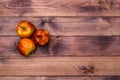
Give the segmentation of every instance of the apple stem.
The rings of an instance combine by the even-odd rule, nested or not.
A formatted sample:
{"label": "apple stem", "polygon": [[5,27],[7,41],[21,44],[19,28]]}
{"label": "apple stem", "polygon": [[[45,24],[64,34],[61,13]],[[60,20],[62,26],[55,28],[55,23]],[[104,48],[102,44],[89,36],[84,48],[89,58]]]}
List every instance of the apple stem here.
{"label": "apple stem", "polygon": [[26,30],[26,27],[25,26],[21,26],[22,29],[25,30]]}
{"label": "apple stem", "polygon": [[43,37],[40,35],[36,36],[40,39]]}

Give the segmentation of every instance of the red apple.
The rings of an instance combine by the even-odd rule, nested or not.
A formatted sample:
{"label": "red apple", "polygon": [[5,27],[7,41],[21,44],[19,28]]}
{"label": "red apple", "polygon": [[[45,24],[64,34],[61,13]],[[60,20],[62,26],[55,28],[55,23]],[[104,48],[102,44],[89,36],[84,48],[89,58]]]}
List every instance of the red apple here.
{"label": "red apple", "polygon": [[31,37],[34,32],[35,28],[33,24],[27,21],[20,21],[22,22],[18,23],[16,30],[19,36],[24,38]]}
{"label": "red apple", "polygon": [[33,35],[33,39],[35,43],[41,46],[46,45],[49,41],[50,36],[48,31],[44,29],[40,29],[36,31],[35,32]]}
{"label": "red apple", "polygon": [[30,55],[34,50],[35,52],[36,46],[32,40],[28,38],[24,38],[22,39],[18,42],[17,47],[18,51],[23,55],[26,56]]}

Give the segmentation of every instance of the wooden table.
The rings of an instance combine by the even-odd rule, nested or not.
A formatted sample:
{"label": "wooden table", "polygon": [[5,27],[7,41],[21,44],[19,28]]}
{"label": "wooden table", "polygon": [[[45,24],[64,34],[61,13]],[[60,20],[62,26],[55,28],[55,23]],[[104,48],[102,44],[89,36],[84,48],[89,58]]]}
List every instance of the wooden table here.
{"label": "wooden table", "polygon": [[[0,0],[0,80],[120,80],[120,23],[120,0]],[[38,46],[37,50],[29,57],[25,57],[19,54],[16,48],[16,45],[20,39],[16,32],[16,26],[21,20],[26,20],[31,22],[35,25],[36,29],[41,29],[39,28],[45,29],[49,31],[51,36],[51,39],[49,44],[43,47]]]}

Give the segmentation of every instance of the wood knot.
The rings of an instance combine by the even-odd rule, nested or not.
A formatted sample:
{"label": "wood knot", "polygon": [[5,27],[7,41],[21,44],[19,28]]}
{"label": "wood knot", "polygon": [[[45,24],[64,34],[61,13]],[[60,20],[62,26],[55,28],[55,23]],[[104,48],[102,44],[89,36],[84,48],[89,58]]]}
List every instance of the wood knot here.
{"label": "wood knot", "polygon": [[79,71],[82,71],[82,73],[87,74],[91,73],[92,75],[95,71],[95,66],[94,65],[90,65],[88,66],[78,66]]}
{"label": "wood knot", "polygon": [[43,18],[41,19],[41,23],[47,23],[51,22],[54,18],[55,17],[52,17],[48,18]]}
{"label": "wood knot", "polygon": [[113,1],[111,0],[99,0],[99,2],[98,2],[101,10],[108,10],[112,8],[113,6]]}
{"label": "wood knot", "polygon": [[44,28],[46,23],[49,22],[45,19],[41,19],[40,22],[39,26],[42,28]]}

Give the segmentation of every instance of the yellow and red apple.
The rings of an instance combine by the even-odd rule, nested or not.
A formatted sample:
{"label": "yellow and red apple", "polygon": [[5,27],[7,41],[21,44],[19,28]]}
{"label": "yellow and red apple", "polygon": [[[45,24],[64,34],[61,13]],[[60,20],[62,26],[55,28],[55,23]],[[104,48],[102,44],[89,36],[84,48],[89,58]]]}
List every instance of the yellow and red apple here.
{"label": "yellow and red apple", "polygon": [[17,48],[20,53],[25,56],[29,56],[31,53],[35,51],[36,47],[36,46],[32,40],[28,38],[24,38],[20,40],[17,45]]}
{"label": "yellow and red apple", "polygon": [[33,37],[34,42],[39,45],[42,46],[46,45],[49,41],[50,36],[48,31],[44,29],[38,29],[38,30],[34,32]]}
{"label": "yellow and red apple", "polygon": [[19,36],[23,38],[31,37],[35,30],[35,28],[33,24],[31,22],[27,21],[20,21],[22,22],[18,23],[16,30]]}

